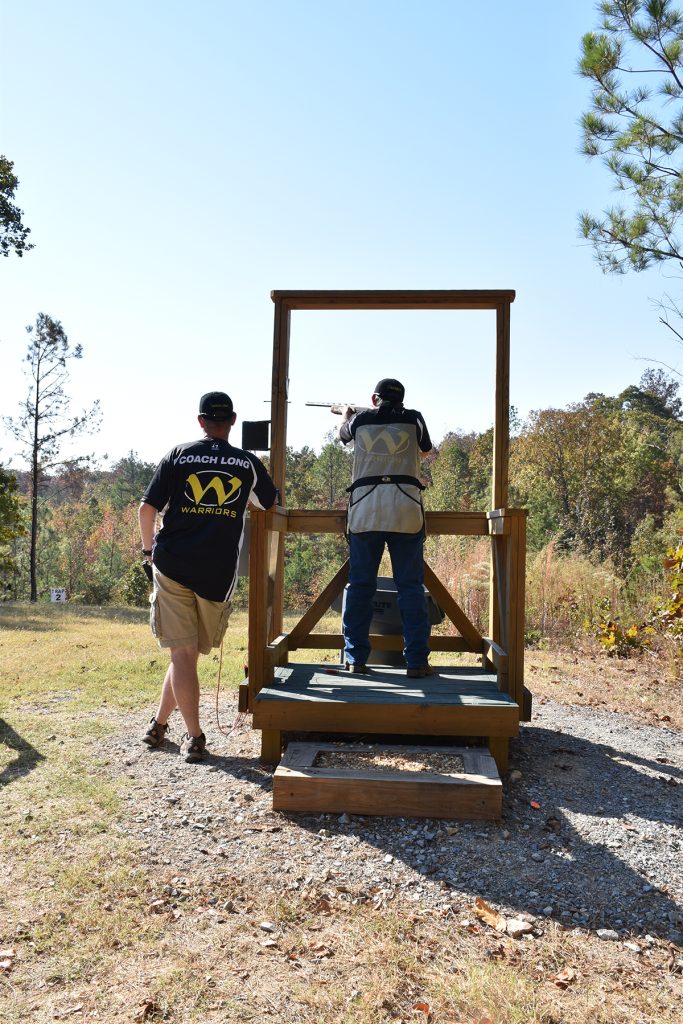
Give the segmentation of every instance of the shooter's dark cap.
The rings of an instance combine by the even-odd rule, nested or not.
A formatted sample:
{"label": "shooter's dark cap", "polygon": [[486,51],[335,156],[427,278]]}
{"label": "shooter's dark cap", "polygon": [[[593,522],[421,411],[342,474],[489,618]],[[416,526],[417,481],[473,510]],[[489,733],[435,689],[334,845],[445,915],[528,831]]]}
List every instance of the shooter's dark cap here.
{"label": "shooter's dark cap", "polygon": [[199,405],[199,415],[209,420],[227,420],[231,418],[233,414],[233,404],[231,399],[226,393],[215,391],[206,394],[201,397]]}
{"label": "shooter's dark cap", "polygon": [[390,378],[384,378],[378,382],[375,388],[374,393],[378,395],[381,399],[390,400],[394,402],[402,402],[405,394],[405,388],[398,380]]}

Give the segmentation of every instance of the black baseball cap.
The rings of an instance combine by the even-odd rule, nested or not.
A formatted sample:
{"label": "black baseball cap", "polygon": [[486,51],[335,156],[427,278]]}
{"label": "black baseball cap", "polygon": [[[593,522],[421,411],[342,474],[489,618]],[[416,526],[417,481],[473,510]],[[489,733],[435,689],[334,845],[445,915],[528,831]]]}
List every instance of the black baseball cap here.
{"label": "black baseball cap", "polygon": [[233,404],[231,398],[224,392],[215,391],[203,395],[200,400],[199,407],[199,415],[208,420],[227,420],[231,418],[233,414]]}
{"label": "black baseball cap", "polygon": [[373,393],[384,399],[391,400],[395,402],[402,402],[405,394],[405,388],[398,380],[390,378],[384,378],[378,382]]}

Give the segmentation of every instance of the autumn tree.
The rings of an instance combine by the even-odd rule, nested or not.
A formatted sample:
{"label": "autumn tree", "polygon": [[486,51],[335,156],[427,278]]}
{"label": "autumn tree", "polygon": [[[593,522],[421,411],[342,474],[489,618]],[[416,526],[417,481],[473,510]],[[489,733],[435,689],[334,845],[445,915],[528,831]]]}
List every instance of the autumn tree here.
{"label": "autumn tree", "polygon": [[10,582],[17,572],[16,560],[12,548],[13,543],[25,533],[25,529],[20,498],[17,493],[17,485],[15,475],[0,465],[0,598],[10,589]]}
{"label": "autumn tree", "polygon": [[512,447],[511,477],[523,503],[530,508],[529,535],[531,546],[541,546],[556,535],[563,546],[602,558],[612,557],[621,565],[628,559],[631,540],[646,515],[660,528],[666,515],[681,504],[680,474],[683,457],[683,428],[672,413],[677,401],[676,391],[669,393],[667,405],[646,389],[649,377],[645,375],[639,387],[628,388],[617,398],[594,393],[564,409],[547,409],[533,412]]}
{"label": "autumn tree", "polygon": [[[64,441],[84,432],[93,433],[100,428],[99,402],[95,402],[91,409],[75,416],[70,413],[70,400],[65,389],[69,380],[68,361],[82,358],[81,344],[71,347],[61,323],[42,312],[37,318],[35,326],[28,326],[29,342],[25,359],[29,381],[28,393],[17,416],[5,418],[6,426],[21,446],[22,453],[29,465],[30,479],[30,601],[37,601],[37,546],[39,499],[41,484],[45,473],[63,464],[60,455]],[[87,460],[89,456],[82,456],[77,459],[70,459],[71,464]]]}
{"label": "autumn tree", "polygon": [[26,240],[31,231],[22,222],[23,211],[18,208],[13,201],[19,182],[13,171],[14,164],[4,156],[0,155],[0,251],[3,256],[8,256],[12,250],[20,257],[35,246]]}

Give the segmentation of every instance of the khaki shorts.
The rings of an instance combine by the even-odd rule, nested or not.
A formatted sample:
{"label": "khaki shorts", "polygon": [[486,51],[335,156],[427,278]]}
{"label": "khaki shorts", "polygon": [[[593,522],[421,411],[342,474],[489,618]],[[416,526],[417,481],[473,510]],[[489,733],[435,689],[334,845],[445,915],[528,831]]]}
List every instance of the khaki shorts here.
{"label": "khaki shorts", "polygon": [[231,602],[214,602],[200,597],[189,589],[163,575],[153,566],[154,589],[150,599],[150,627],[161,648],[169,648],[191,645],[196,646],[201,654],[207,654],[212,648],[220,646],[226,631],[231,610]]}

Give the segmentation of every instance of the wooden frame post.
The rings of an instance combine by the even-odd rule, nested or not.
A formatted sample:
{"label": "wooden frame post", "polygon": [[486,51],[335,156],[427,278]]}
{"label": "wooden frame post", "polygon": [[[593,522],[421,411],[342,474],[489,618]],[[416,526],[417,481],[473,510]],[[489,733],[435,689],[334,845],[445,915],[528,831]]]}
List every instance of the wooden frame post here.
{"label": "wooden frame post", "polygon": [[508,499],[509,429],[509,382],[510,360],[510,304],[506,303],[498,306],[496,312],[496,364],[493,467],[492,482],[492,509],[506,508]]}
{"label": "wooden frame post", "polygon": [[[271,475],[280,493],[280,504],[285,505],[286,469],[286,448],[289,372],[290,332],[290,311],[282,301],[275,302],[271,398],[271,440],[270,463]],[[273,612],[269,642],[283,631],[284,597],[284,543],[280,543],[278,548],[273,599]]]}

